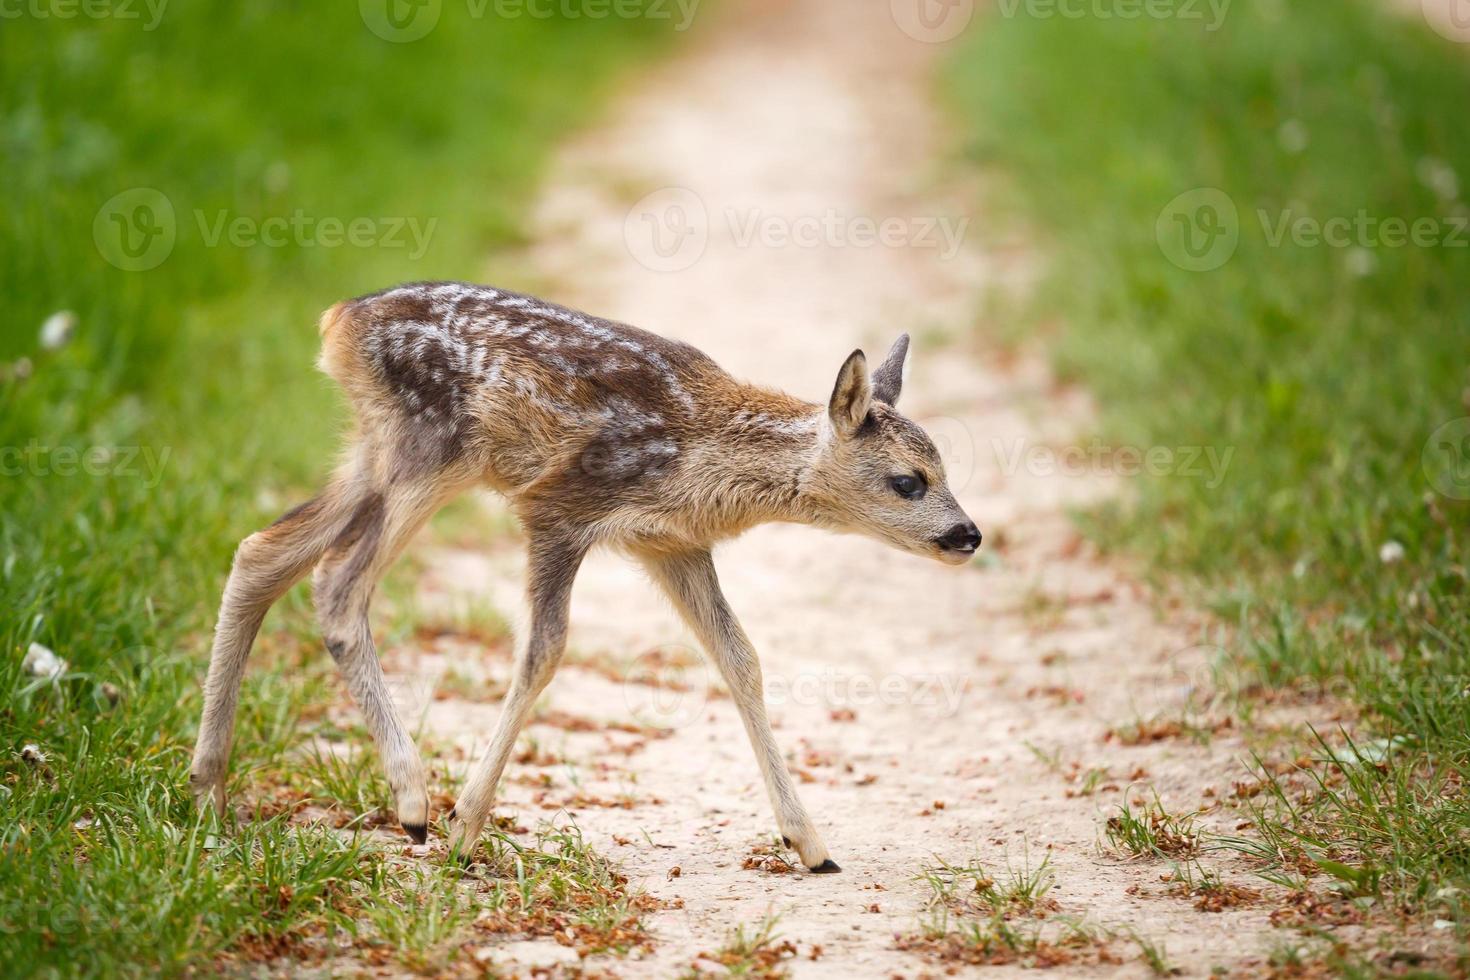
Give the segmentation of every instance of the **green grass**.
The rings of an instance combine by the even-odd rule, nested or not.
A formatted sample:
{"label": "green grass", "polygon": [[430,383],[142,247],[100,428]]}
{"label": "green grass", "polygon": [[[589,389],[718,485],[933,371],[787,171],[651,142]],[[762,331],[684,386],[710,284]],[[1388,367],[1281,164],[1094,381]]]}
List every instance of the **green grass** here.
{"label": "green grass", "polygon": [[936,919],[925,931],[942,933],[946,930],[949,913],[957,909],[972,911],[977,910],[991,916],[1032,913],[1042,906],[1044,897],[1056,883],[1048,854],[1033,868],[1027,852],[1019,868],[1008,862],[1004,875],[992,874],[978,862],[968,865],[951,865],[942,861],[924,871],[917,877],[931,889],[927,907]]}
{"label": "green grass", "polygon": [[1200,849],[1199,832],[1194,828],[1194,814],[1169,814],[1156,794],[1152,800],[1144,800],[1136,809],[1126,797],[1118,806],[1116,813],[1107,820],[1104,829],[1108,841],[1116,851],[1125,855],[1161,857],[1189,857]]}
{"label": "green grass", "polygon": [[[401,280],[444,277],[486,278],[496,251],[521,242],[526,200],[556,139],[590,116],[615,75],[674,36],[666,21],[473,17],[474,5],[444,4],[438,28],[416,43],[390,44],[366,30],[356,5],[282,2],[169,4],[155,30],[121,19],[6,19],[0,39],[0,387],[0,913],[0,973],[123,974],[205,970],[223,951],[282,942],[344,915],[338,884],[371,887],[375,866],[351,839],[295,831],[278,819],[251,827],[219,847],[195,818],[185,782],[208,630],[234,543],[313,489],[333,463],[342,417],[331,389],[313,370],[316,314],[335,300]],[[266,645],[289,648],[296,636],[311,652],[291,661],[268,651],[247,685],[237,745],[235,790],[300,742],[302,717],[338,695],[328,662],[317,665],[308,603],[297,593],[266,626]],[[176,242],[158,266],[129,272],[104,213],[98,246],[93,221],[112,197],[137,186],[157,190],[173,208]],[[241,235],[213,238],[220,213],[248,229],[299,213],[314,220],[302,241],[267,247]],[[71,667],[56,683],[24,675],[20,660],[32,641],[52,647]],[[41,351],[36,330],[57,310],[75,311],[76,338],[62,350]],[[440,909],[402,922],[417,950],[437,949]],[[321,766],[306,773],[330,792],[355,774]],[[320,218],[360,227],[356,244],[339,244]],[[28,742],[47,754],[44,767],[21,759]],[[164,218],[125,211],[150,229]],[[88,472],[69,454],[94,451]],[[417,248],[407,228],[433,231]]]}
{"label": "green grass", "polygon": [[1135,931],[1130,934],[1140,951],[1140,957],[1153,975],[1163,977],[1172,976],[1182,973],[1181,969],[1174,967],[1169,961],[1165,947],[1162,941],[1155,941]]}
{"label": "green grass", "polygon": [[758,980],[780,980],[791,975],[788,962],[797,956],[797,948],[794,942],[783,938],[778,930],[779,916],[769,913],[756,923],[739,924],[729,932],[724,945],[717,951],[701,953],[700,960],[716,963],[723,968],[723,972],[714,972],[703,969],[699,962],[692,964],[680,975],[680,980],[700,980],[711,977],[746,977]]}
{"label": "green grass", "polygon": [[525,846],[503,834],[493,834],[485,850],[483,872],[497,884],[485,898],[478,925],[488,932],[571,938],[581,955],[611,951],[621,953],[650,946],[650,937],[643,927],[643,915],[663,906],[644,892],[631,886],[619,867],[597,853],[585,841],[575,822],[565,825],[541,825],[532,846]]}
{"label": "green grass", "polygon": [[[1104,436],[1116,446],[1233,450],[1222,481],[1178,472],[1142,476],[1131,499],[1085,518],[1096,538],[1163,576],[1186,573],[1225,620],[1238,626],[1236,662],[1267,688],[1340,692],[1363,707],[1366,726],[1394,748],[1380,761],[1328,760],[1331,792],[1259,815],[1280,838],[1362,870],[1412,908],[1443,904],[1444,888],[1470,888],[1470,815],[1462,791],[1470,771],[1470,595],[1466,584],[1470,443],[1439,427],[1470,415],[1464,347],[1470,336],[1470,247],[1382,244],[1383,226],[1347,248],[1274,237],[1282,215],[1436,221],[1444,234],[1470,246],[1462,229],[1470,177],[1470,129],[1464,124],[1470,53],[1373,0],[1239,0],[1216,32],[1199,20],[1075,18],[991,17],[976,28],[946,78],[961,118],[973,120],[968,156],[996,177],[995,210],[1031,229],[1046,260],[1043,283],[1026,302],[1000,301],[1005,337],[1047,340],[1064,377],[1086,381],[1102,404]],[[1217,268],[1196,271],[1178,264],[1177,212],[1199,228],[1210,213],[1165,211],[1178,196],[1198,188],[1219,188],[1238,214],[1238,246]]]}
{"label": "green grass", "polygon": [[1048,853],[1033,865],[1028,847],[1017,866],[1008,856],[1004,873],[991,873],[978,860],[963,866],[938,859],[915,878],[929,888],[916,935],[895,937],[899,948],[911,950],[955,972],[954,964],[997,965],[1018,962],[1027,966],[1045,968],[1082,962],[1117,964],[1108,946],[1118,933],[1082,917],[1060,914],[1060,905],[1047,895],[1057,883]]}

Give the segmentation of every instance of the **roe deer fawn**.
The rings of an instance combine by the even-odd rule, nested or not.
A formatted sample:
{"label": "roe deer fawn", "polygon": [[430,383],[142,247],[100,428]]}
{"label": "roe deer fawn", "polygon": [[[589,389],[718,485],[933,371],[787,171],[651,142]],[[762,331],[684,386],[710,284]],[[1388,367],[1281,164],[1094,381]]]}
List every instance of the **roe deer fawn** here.
{"label": "roe deer fawn", "polygon": [[731,692],[757,757],[783,837],[813,872],[838,871],[798,796],[767,722],[758,657],[720,591],[710,547],[763,522],[786,521],[869,534],[903,550],[959,564],[979,546],[982,536],[948,490],[939,455],[924,431],[896,411],[909,339],[902,335],[871,377],[861,350],[845,359],[825,407],[735,380],[692,346],[511,292],[461,283],[417,283],[337,304],[321,317],[321,368],[343,387],[356,413],[357,431],[347,458],[323,492],[240,543],[218,617],[190,783],[200,803],[224,813],[224,785],[242,671],[257,630],[271,604],[314,568],[313,594],[326,647],[339,666],[377,744],[403,829],[420,844],[427,838],[428,799],[422,762],[391,701],[368,626],[369,602],[380,575],[434,510],[468,486],[489,486],[508,498],[528,537],[529,626],[517,645],[509,691],[489,748],[474,768],[450,818],[450,853],[468,857],[478,838],[514,742],[564,653],[570,591],[582,558],[593,545],[614,545],[645,565],[714,660]]}

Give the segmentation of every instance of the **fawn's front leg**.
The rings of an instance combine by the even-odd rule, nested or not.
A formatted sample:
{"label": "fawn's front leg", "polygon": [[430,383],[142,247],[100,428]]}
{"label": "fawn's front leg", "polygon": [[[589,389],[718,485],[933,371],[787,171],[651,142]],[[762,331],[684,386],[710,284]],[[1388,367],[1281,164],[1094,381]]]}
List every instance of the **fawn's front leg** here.
{"label": "fawn's front leg", "polygon": [[710,554],[707,550],[645,557],[645,563],[717,664],[736,704],[759,763],[783,838],[797,851],[803,863],[814,873],[833,873],[841,869],[831,858],[800,800],[769,725],[764,703],[761,667],[756,653],[722,594]]}
{"label": "fawn's front leg", "polygon": [[526,582],[531,612],[527,632],[518,645],[510,686],[491,744],[470,775],[451,815],[450,854],[462,860],[469,859],[493,803],[494,793],[511,752],[535,702],[553,676],[564,651],[568,624],[568,609],[572,584],[586,550],[585,546],[559,540],[539,540],[533,531]]}

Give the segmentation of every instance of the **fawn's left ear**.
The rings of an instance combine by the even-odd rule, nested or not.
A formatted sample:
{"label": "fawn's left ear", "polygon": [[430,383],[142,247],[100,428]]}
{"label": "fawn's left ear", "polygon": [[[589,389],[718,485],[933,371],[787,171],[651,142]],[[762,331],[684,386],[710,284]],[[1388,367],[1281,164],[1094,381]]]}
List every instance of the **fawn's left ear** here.
{"label": "fawn's left ear", "polygon": [[871,399],[871,391],[865,356],[861,350],[855,350],[846,360],[839,372],[829,404],[829,416],[836,431],[844,437],[852,434],[862,424],[868,413]]}
{"label": "fawn's left ear", "polygon": [[906,365],[906,358],[909,346],[909,334],[903,333],[894,343],[884,361],[872,374],[872,394],[874,398],[891,406],[895,406],[901,392]]}

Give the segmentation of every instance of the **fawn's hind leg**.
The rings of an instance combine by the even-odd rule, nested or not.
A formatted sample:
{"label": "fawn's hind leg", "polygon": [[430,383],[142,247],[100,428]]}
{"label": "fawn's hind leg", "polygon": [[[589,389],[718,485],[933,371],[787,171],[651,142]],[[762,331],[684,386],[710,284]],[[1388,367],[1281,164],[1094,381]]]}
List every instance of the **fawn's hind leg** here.
{"label": "fawn's hind leg", "polygon": [[425,484],[370,493],[357,506],[350,521],[330,546],[313,579],[313,594],[326,647],[343,674],[352,696],[363,713],[383,763],[401,826],[416,842],[423,843],[427,837],[428,799],[425,775],[420,755],[393,705],[371,633],[367,614],[378,579],[446,495],[441,487]]}
{"label": "fawn's hind leg", "polygon": [[204,691],[204,705],[190,775],[191,788],[201,807],[212,805],[222,817],[225,810],[225,783],[241,680],[252,644],[268,609],[311,569],[350,516],[357,485],[350,475],[339,475],[321,495],[281,517],[273,525],[244,539],[237,550],[221,602]]}
{"label": "fawn's hind leg", "polygon": [[490,810],[496,788],[518,736],[536,700],[554,675],[565,648],[571,587],[587,548],[583,545],[561,540],[540,539],[532,532],[527,577],[530,618],[525,635],[518,641],[510,686],[491,744],[471,773],[454,808],[449,846],[450,854],[464,860],[470,856]]}
{"label": "fawn's hind leg", "polygon": [[766,715],[761,669],[757,654],[722,594],[710,553],[704,550],[670,555],[655,555],[644,558],[644,563],[715,661],[731,693],[757,757],[783,839],[796,850],[806,867],[816,873],[839,872],[800,800]]}

